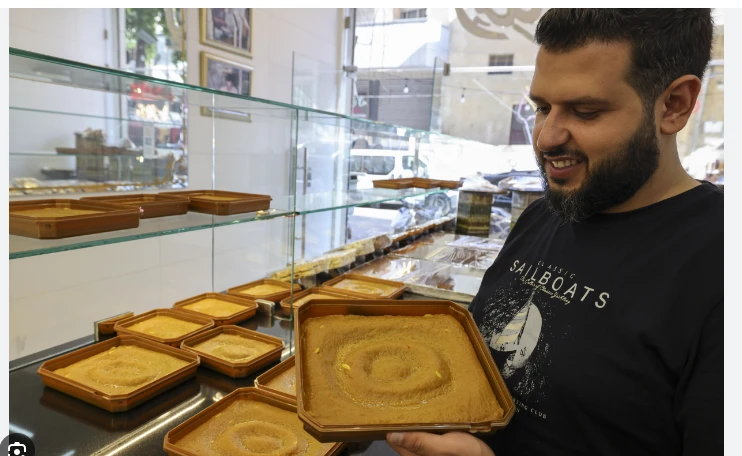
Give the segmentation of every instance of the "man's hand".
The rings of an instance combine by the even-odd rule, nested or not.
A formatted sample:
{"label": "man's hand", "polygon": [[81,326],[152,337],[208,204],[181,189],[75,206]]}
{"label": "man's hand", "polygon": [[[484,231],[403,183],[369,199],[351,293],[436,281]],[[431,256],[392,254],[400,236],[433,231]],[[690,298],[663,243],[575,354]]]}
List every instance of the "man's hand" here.
{"label": "man's hand", "polygon": [[495,456],[491,449],[484,442],[470,434],[462,432],[452,432],[442,435],[420,432],[408,432],[404,433],[388,433],[386,439],[388,444],[398,453],[402,456]]}

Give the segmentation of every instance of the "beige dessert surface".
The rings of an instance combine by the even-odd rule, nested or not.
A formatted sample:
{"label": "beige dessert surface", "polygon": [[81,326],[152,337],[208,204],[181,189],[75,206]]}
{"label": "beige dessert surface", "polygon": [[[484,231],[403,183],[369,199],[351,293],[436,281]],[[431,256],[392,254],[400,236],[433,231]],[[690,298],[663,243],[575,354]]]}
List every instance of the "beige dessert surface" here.
{"label": "beige dessert surface", "polygon": [[270,351],[275,349],[277,345],[237,335],[223,333],[193,346],[195,350],[214,356],[229,362],[237,363],[241,363],[249,361]]}
{"label": "beige dessert surface", "polygon": [[227,301],[214,298],[206,298],[199,301],[183,306],[184,310],[185,309],[216,317],[226,317],[242,311],[247,307]]}
{"label": "beige dessert surface", "polygon": [[202,327],[203,325],[168,316],[161,315],[157,315],[153,317],[139,322],[131,326],[127,327],[128,330],[138,332],[163,339],[177,338],[196,330]]}
{"label": "beige dessert surface", "polygon": [[101,392],[112,395],[127,394],[186,366],[188,362],[167,354],[162,353],[136,346],[122,345],[92,356],[63,368],[58,369],[53,372],[68,379],[76,381]]}
{"label": "beige dessert surface", "polygon": [[372,316],[337,315],[310,318],[302,324],[303,408],[320,423],[328,425],[479,422],[501,419],[504,413],[498,402],[465,331],[455,318],[449,315],[405,316]]}
{"label": "beige dessert surface", "polygon": [[296,369],[294,365],[282,373],[280,374],[265,385],[266,387],[292,395],[296,395]]}
{"label": "beige dessert surface", "polygon": [[332,285],[333,288],[336,288],[361,293],[381,296],[393,292],[396,288],[389,285],[381,284],[354,279],[345,279]]}
{"label": "beige dessert surface", "polygon": [[240,290],[239,293],[243,294],[247,294],[255,296],[266,296],[287,291],[290,289],[288,286],[283,286],[275,284],[260,284],[254,286],[247,289]]}
{"label": "beige dessert surface", "polygon": [[178,441],[176,445],[201,456],[242,456],[295,455],[320,456],[325,454],[335,445],[332,443],[322,444],[309,435],[303,428],[303,424],[295,413],[260,402],[247,399],[237,400]]}

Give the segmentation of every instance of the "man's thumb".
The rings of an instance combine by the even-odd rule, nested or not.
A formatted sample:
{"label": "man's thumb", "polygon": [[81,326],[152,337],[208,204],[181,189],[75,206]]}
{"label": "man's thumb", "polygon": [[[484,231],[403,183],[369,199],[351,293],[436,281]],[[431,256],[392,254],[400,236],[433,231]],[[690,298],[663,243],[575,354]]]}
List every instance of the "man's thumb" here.
{"label": "man's thumb", "polygon": [[434,454],[435,439],[440,437],[433,434],[417,432],[408,432],[400,433],[396,432],[388,434],[387,439],[390,444],[398,446],[419,456],[424,456]]}

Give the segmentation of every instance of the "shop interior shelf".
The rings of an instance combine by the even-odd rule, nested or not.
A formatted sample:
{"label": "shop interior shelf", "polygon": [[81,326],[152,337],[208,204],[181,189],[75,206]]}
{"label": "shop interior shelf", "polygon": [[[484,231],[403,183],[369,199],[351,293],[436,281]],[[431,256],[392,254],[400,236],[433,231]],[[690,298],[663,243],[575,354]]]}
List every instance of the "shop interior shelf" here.
{"label": "shop interior shelf", "polygon": [[367,206],[410,197],[422,197],[441,192],[445,190],[436,189],[406,189],[402,190],[384,189],[376,189],[341,192],[315,193],[296,197],[274,198],[271,207],[276,208],[265,211],[224,216],[217,216],[192,212],[185,215],[141,220],[138,228],[61,239],[43,240],[18,236],[10,236],[9,247],[10,259],[16,259],[123,242],[220,227],[290,216],[304,215],[353,207]]}

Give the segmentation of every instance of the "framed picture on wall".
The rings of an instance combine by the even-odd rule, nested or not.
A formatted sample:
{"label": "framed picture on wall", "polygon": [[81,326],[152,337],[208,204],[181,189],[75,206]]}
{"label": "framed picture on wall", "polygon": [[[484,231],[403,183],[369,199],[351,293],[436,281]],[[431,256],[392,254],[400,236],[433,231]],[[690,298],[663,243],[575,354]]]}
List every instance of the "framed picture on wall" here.
{"label": "framed picture on wall", "polygon": [[[217,56],[202,52],[201,55],[201,85],[208,88],[218,90],[224,92],[248,96],[252,94],[252,87],[253,69],[252,67]],[[230,110],[226,106],[222,108],[217,106],[216,108],[202,107],[202,114],[208,116],[212,115],[246,121],[250,121],[250,115],[238,110]]]}
{"label": "framed picture on wall", "polygon": [[202,44],[218,48],[248,57],[252,57],[252,24],[253,8],[200,8],[200,40]]}

